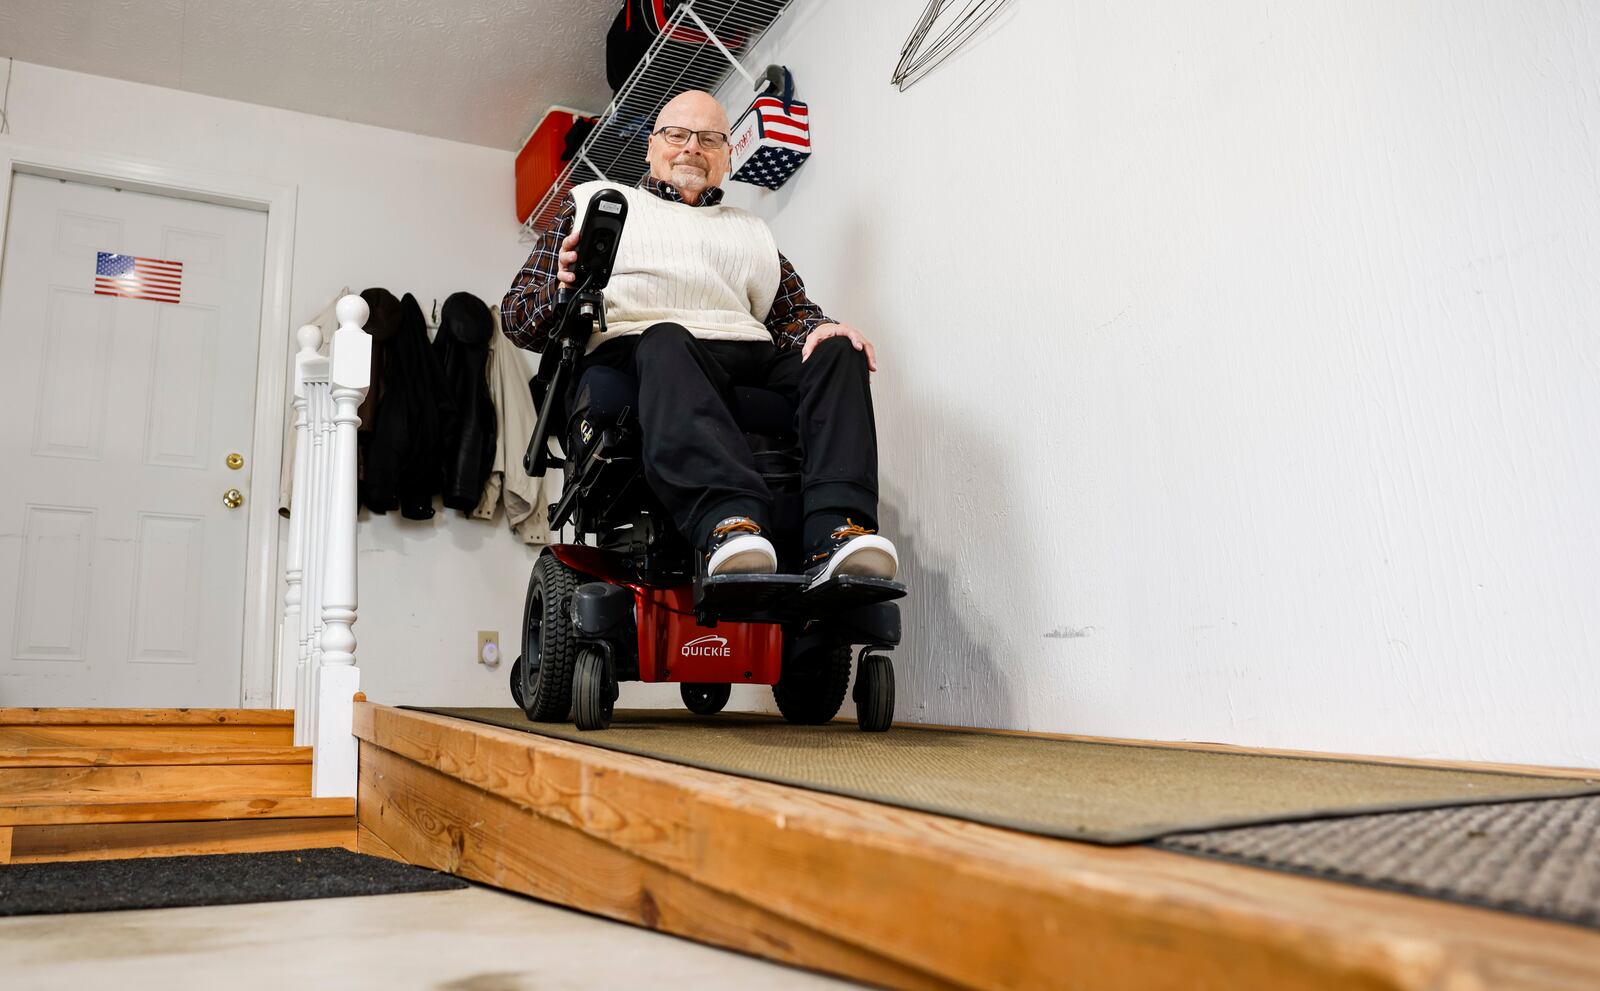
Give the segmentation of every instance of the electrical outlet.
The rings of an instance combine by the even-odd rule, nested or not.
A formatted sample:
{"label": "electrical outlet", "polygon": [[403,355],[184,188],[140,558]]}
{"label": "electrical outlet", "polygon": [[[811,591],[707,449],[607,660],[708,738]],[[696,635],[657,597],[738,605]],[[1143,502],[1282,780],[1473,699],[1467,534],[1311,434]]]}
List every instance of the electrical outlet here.
{"label": "electrical outlet", "polygon": [[500,661],[500,654],[499,635],[497,631],[481,631],[477,632],[477,662],[491,668],[497,667]]}

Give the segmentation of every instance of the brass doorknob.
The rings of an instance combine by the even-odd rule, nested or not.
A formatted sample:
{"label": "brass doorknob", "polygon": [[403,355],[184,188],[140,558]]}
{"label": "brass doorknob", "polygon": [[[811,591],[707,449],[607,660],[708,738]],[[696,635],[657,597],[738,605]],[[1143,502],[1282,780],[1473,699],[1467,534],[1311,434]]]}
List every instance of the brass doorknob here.
{"label": "brass doorknob", "polygon": [[242,505],[244,501],[244,497],[241,491],[236,488],[231,488],[224,493],[222,499],[225,506],[230,509],[235,509]]}
{"label": "brass doorknob", "polygon": [[244,463],[244,457],[240,454],[236,452],[227,455],[225,462],[228,468],[235,470],[241,469]]}

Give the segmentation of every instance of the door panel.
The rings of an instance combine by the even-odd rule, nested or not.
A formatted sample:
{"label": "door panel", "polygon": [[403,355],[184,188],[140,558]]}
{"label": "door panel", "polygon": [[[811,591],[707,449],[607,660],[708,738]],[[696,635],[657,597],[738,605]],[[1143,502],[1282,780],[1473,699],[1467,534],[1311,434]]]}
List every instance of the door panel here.
{"label": "door panel", "polygon": [[[238,706],[248,514],[222,505],[223,492],[235,487],[251,499],[252,435],[266,219],[260,212],[32,176],[14,176],[0,283],[0,392],[10,413],[0,425],[0,705]],[[172,303],[95,294],[96,253],[109,252],[183,263],[180,299]],[[242,470],[228,469],[225,458],[235,452],[245,456]]]}

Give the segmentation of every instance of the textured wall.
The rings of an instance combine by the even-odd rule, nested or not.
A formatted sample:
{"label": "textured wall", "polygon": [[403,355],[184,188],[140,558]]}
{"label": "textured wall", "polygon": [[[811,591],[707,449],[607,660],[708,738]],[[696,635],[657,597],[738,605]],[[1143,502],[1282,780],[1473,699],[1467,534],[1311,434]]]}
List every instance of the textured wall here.
{"label": "textured wall", "polygon": [[1600,450],[1600,173],[1600,6],[1583,2],[1343,3],[1020,0],[970,47],[904,94],[886,82],[921,1],[809,0],[779,29],[772,46],[812,104],[818,154],[781,193],[740,192],[766,216],[822,303],[876,338],[886,526],[901,544],[912,591],[900,664],[900,714],[925,721],[1353,751],[1600,765]]}
{"label": "textured wall", "polygon": [[[416,294],[425,307],[457,290],[472,291],[495,306],[526,253],[517,240],[511,189],[512,153],[38,66],[19,62],[11,85],[9,140],[30,148],[63,149],[149,162],[173,168],[245,175],[298,186],[291,311],[296,322],[313,317],[342,286],[379,286]],[[429,522],[405,522],[395,514],[364,520],[357,529],[361,612],[356,628],[364,689],[372,698],[398,703],[448,700],[462,704],[497,704],[507,698],[505,666],[494,672],[474,663],[476,630],[495,629],[510,638],[520,624],[522,597],[532,556],[503,525],[467,520],[450,510]],[[277,498],[258,466],[252,498]],[[288,326],[265,331],[291,334]]]}
{"label": "textured wall", "polygon": [[8,0],[0,6],[0,54],[34,63],[511,150],[519,149],[549,105],[558,104],[598,112],[611,99],[600,55],[607,28],[621,5],[615,0],[474,0],[468,3],[433,0],[273,0],[267,4],[228,0]]}

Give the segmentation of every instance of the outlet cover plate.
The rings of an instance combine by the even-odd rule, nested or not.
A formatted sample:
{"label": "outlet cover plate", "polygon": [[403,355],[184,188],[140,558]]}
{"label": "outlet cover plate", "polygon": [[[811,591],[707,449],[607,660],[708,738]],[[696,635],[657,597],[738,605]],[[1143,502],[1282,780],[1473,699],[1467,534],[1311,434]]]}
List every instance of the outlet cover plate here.
{"label": "outlet cover plate", "polygon": [[497,666],[500,660],[499,635],[497,631],[486,631],[480,630],[477,634],[477,641],[476,662],[492,668]]}

